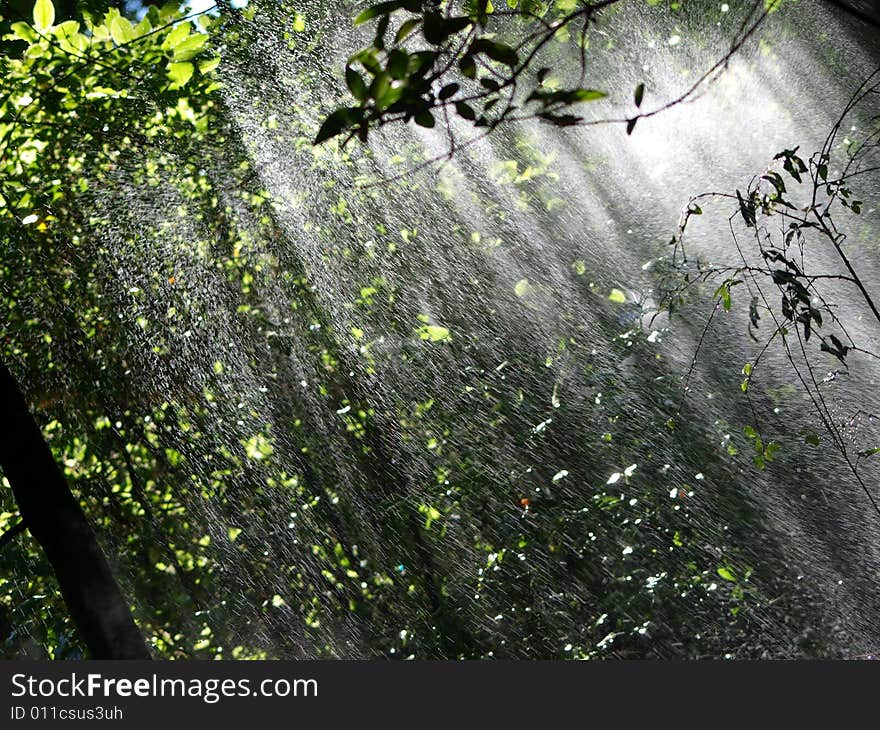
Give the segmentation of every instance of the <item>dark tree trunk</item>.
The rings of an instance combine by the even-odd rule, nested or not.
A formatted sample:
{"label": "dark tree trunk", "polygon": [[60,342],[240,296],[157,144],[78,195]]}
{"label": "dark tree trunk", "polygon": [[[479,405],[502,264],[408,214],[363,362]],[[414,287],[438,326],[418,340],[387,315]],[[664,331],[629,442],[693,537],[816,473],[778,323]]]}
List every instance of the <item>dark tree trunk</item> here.
{"label": "dark tree trunk", "polygon": [[93,659],[150,659],[150,653],[133,619],[125,599],[80,506],[70,490],[15,380],[4,363],[0,360],[0,468],[11,486],[24,524],[43,549],[54,571],[70,613]]}

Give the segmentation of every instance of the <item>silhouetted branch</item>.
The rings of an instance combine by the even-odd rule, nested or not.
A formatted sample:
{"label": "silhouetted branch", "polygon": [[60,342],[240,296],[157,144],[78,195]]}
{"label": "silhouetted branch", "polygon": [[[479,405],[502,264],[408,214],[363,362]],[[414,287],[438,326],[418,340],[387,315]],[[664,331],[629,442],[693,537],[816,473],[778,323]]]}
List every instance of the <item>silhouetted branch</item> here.
{"label": "silhouetted branch", "polygon": [[24,520],[20,520],[17,524],[5,531],[0,537],[0,550],[13,540],[16,536],[24,532],[27,528]]}

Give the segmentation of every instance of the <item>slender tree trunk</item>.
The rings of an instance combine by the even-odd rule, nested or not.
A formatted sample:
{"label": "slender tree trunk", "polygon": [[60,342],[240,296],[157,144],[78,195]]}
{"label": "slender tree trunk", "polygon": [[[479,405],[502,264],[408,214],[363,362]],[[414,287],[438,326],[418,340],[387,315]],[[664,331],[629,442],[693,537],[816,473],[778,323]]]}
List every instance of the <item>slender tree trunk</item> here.
{"label": "slender tree trunk", "polygon": [[42,547],[52,567],[71,615],[93,659],[150,659],[150,653],[132,617],[130,610],[80,506],[71,491],[23,397],[21,390],[5,364],[0,360],[0,468],[10,484],[26,527]]}

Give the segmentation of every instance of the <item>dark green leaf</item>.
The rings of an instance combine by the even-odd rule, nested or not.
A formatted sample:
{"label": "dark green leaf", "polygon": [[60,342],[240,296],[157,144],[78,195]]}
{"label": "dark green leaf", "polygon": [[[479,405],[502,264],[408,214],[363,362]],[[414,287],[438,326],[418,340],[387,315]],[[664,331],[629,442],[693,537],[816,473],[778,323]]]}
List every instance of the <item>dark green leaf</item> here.
{"label": "dark green leaf", "polygon": [[426,40],[433,45],[442,45],[447,39],[471,25],[471,19],[465,16],[453,17],[448,18],[443,16],[436,12],[427,12],[424,16],[423,33]]}
{"label": "dark green leaf", "polygon": [[754,227],[756,223],[756,216],[753,199],[752,199],[751,195],[748,204],[737,189],[736,194],[739,204],[740,212],[744,222],[749,227]]}
{"label": "dark green leaf", "polygon": [[425,111],[418,114],[414,117],[415,122],[422,127],[431,128],[435,126],[435,120],[433,116],[430,111]]}
{"label": "dark green leaf", "polygon": [[368,71],[373,74],[381,73],[383,69],[379,62],[377,54],[372,49],[366,48],[353,55],[349,61],[349,65],[358,62]]}
{"label": "dark green leaf", "polygon": [[424,76],[433,66],[437,57],[437,53],[433,51],[420,51],[410,55],[409,73],[414,76]]}
{"label": "dark green leaf", "polygon": [[459,84],[455,83],[451,83],[446,85],[442,88],[438,94],[438,98],[441,100],[446,100],[450,98],[456,94],[460,88]]}
{"label": "dark green leaf", "polygon": [[377,24],[376,33],[374,39],[374,45],[376,48],[381,50],[385,48],[384,37],[390,22],[390,16],[386,15],[381,17]]}
{"label": "dark green leaf", "polygon": [[404,7],[402,0],[390,0],[370,7],[361,12],[354,20],[354,25],[357,26],[367,22],[370,20],[379,16],[387,16],[395,11]]}
{"label": "dark green leaf", "polygon": [[417,18],[411,18],[401,24],[401,25],[395,36],[395,43],[399,44],[409,36],[420,24],[421,20]]}
{"label": "dark green leaf", "polygon": [[348,65],[345,70],[345,76],[347,85],[352,94],[357,100],[362,102],[366,100],[368,93],[367,87],[360,73],[359,73]]}
{"label": "dark green leaf", "polygon": [[387,65],[387,69],[392,78],[399,80],[406,78],[409,68],[409,55],[404,51],[395,48],[389,55]]}
{"label": "dark green leaf", "polygon": [[350,108],[340,108],[328,116],[320,128],[313,144],[319,144],[342,133],[355,119],[353,112],[354,110]]}
{"label": "dark green leaf", "polygon": [[459,116],[467,120],[473,121],[476,117],[474,109],[466,103],[462,102],[457,102],[455,105],[455,109]]}
{"label": "dark green leaf", "polygon": [[472,43],[470,48],[469,53],[473,54],[482,53],[491,59],[510,67],[515,67],[519,61],[517,52],[510,46],[484,38],[479,38]]}
{"label": "dark green leaf", "polygon": [[476,65],[473,55],[467,54],[460,59],[459,68],[463,76],[472,79],[476,78]]}

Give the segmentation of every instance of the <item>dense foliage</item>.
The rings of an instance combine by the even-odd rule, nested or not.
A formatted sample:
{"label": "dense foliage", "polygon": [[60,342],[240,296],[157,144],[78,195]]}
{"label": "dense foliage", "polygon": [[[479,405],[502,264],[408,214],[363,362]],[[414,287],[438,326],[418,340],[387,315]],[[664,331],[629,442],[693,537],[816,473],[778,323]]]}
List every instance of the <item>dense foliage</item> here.
{"label": "dense foliage", "polygon": [[[477,192],[467,202],[484,220],[469,220],[454,171],[429,182],[406,175],[387,182],[370,151],[339,143],[399,120],[431,128],[450,114],[490,131],[525,115],[563,127],[597,120],[576,110],[616,92],[585,75],[594,17],[616,4],[467,3],[456,9],[394,0],[341,14],[371,28],[372,39],[344,68],[347,90],[328,100],[316,70],[334,37],[294,4],[264,2],[193,14],[148,5],[134,18],[115,8],[79,7],[75,19],[58,17],[51,0],[36,0],[30,19],[8,19],[0,68],[0,355],[21,378],[53,453],[99,534],[156,657],[249,658],[293,656],[502,657],[560,658],[824,654],[827,638],[810,612],[818,599],[788,574],[773,534],[756,533],[762,509],[732,485],[757,437],[746,405],[724,425],[681,407],[681,384],[626,285],[593,277],[594,261],[572,258],[549,286],[498,266],[501,312],[482,307],[479,263],[505,242],[543,272],[517,215],[555,229],[565,211],[552,189],[556,164],[524,132],[490,174],[511,208]],[[79,657],[84,652],[40,549],[24,534],[4,544],[0,555],[0,636],[5,656]],[[784,317],[807,337],[825,312],[802,293],[804,273],[767,249],[768,273],[783,289]],[[746,225],[785,204],[783,176],[773,172],[738,200]],[[659,273],[709,281],[724,310],[746,269],[704,266],[695,272],[674,267]],[[258,54],[265,27],[303,67],[241,73]],[[642,84],[623,90],[630,111],[611,119],[635,134],[637,120],[667,107],[642,108],[647,92]],[[745,3],[733,10],[752,22],[722,42],[721,62],[776,5]],[[720,8],[697,18],[674,3],[648,4],[687,28],[715,27]],[[533,61],[540,52],[573,59],[574,82]],[[10,491],[0,488],[0,532],[15,525],[18,512]],[[408,142],[393,151],[404,170],[431,157]],[[791,177],[807,168],[793,150],[781,161]],[[822,348],[843,359],[840,340],[821,332]],[[776,457],[774,441],[756,450],[762,468]],[[808,167],[814,181],[829,185],[819,157]],[[267,101],[274,92],[288,97],[285,109]],[[453,270],[438,263],[438,254],[461,263]]]}

